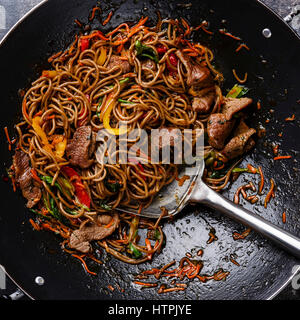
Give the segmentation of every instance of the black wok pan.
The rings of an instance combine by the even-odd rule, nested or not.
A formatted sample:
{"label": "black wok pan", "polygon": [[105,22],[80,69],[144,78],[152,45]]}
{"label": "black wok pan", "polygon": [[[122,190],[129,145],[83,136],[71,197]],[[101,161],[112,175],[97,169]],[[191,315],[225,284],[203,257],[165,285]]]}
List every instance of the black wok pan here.
{"label": "black wok pan", "polygon": [[[174,221],[165,223],[164,230],[167,240],[162,253],[150,264],[131,266],[118,261],[102,252],[103,265],[90,264],[90,269],[99,273],[96,277],[86,273],[78,261],[60,249],[60,240],[51,233],[34,231],[28,221],[31,214],[25,207],[20,193],[15,194],[9,184],[2,180],[0,185],[2,205],[0,220],[0,262],[14,281],[32,298],[39,299],[186,299],[194,300],[215,299],[269,299],[275,296],[290,280],[300,262],[253,232],[244,240],[234,241],[231,234],[235,231],[242,232],[244,227],[202,206],[189,206]],[[266,177],[275,179],[278,189],[275,198],[265,210],[261,204],[250,206],[243,202],[244,206],[294,234],[300,236],[299,187],[299,114],[300,84],[299,80],[300,64],[300,41],[296,34],[273,13],[260,3],[254,0],[159,1],[145,1],[101,1],[104,17],[113,8],[114,15],[104,32],[124,21],[135,21],[142,15],[147,15],[154,23],[156,19],[156,10],[160,10],[163,17],[169,16],[173,18],[184,17],[193,25],[197,25],[205,19],[210,22],[210,30],[215,32],[214,38],[200,32],[196,37],[212,49],[216,57],[216,66],[225,76],[224,90],[232,87],[235,82],[231,70],[236,69],[241,75],[247,71],[249,79],[247,85],[251,90],[249,94],[254,100],[260,99],[263,107],[259,113],[253,108],[253,116],[248,120],[253,127],[265,126],[267,130],[266,136],[258,140],[256,148],[243,162],[262,166]],[[85,23],[91,9],[97,2],[92,0],[50,0],[42,3],[15,27],[4,40],[0,48],[1,96],[1,131],[6,125],[12,133],[13,126],[20,115],[20,98],[17,90],[27,87],[47,65],[47,57],[69,45],[79,29],[74,23],[75,17]],[[160,295],[154,290],[141,290],[132,284],[133,276],[143,270],[164,265],[174,259],[178,261],[188,252],[195,254],[200,248],[204,249],[203,259],[204,264],[203,273],[211,274],[220,268],[231,272],[226,281],[201,283],[197,281],[189,282],[187,291],[176,293]],[[237,41],[218,33],[220,28],[225,28],[233,34],[241,37],[251,50],[236,54]],[[2,173],[11,163],[11,156],[3,134],[1,141],[2,159]],[[274,162],[272,158],[272,142],[280,144],[280,153],[293,155],[293,159]],[[238,185],[247,177],[255,182],[254,177],[243,175],[223,192],[231,200]],[[208,233],[212,227],[219,240],[207,245]],[[125,292],[107,290],[107,284],[124,288]],[[295,113],[296,121],[289,123],[283,120]],[[267,39],[262,32],[267,27],[273,34]],[[284,210],[287,214],[287,223],[283,225],[281,215]],[[241,266],[234,265],[229,259],[233,256]],[[43,277],[43,285],[38,285],[37,277]],[[100,23],[95,18],[93,27],[99,27]],[[277,136],[283,131],[282,137]]]}

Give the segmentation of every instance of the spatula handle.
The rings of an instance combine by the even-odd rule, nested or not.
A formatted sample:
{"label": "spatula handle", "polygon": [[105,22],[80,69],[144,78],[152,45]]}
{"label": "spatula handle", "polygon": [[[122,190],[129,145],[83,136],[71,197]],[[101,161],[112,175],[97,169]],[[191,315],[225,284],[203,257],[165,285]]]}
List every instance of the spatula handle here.
{"label": "spatula handle", "polygon": [[218,193],[209,188],[205,183],[201,182],[194,190],[189,201],[194,202],[202,203],[219,211],[225,214],[231,218],[256,231],[296,257],[300,259],[300,239],[284,230],[283,230],[257,215],[228,200]]}

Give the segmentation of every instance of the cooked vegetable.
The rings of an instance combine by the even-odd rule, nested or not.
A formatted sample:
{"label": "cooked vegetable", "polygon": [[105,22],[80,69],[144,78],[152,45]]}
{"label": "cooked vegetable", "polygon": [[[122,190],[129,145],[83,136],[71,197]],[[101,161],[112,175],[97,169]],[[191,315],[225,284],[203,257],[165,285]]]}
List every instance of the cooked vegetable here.
{"label": "cooked vegetable", "polygon": [[37,135],[40,137],[44,148],[47,152],[52,153],[52,147],[49,142],[48,138],[46,134],[40,125],[41,119],[41,117],[37,116],[33,118],[32,122],[32,126]]}
{"label": "cooked vegetable", "polygon": [[135,48],[137,52],[137,56],[140,57],[148,58],[152,60],[157,63],[159,62],[159,61],[158,57],[156,53],[152,48],[141,43],[141,41],[137,40],[135,43]]}
{"label": "cooked vegetable", "polygon": [[84,186],[79,175],[75,170],[70,167],[66,166],[65,166],[61,169],[63,173],[65,173],[70,180],[75,189],[75,194],[81,204],[82,204],[88,208],[90,208],[90,204],[91,200],[89,195]]}
{"label": "cooked vegetable", "polygon": [[134,258],[138,259],[139,258],[143,255],[142,254],[138,249],[134,247],[134,245],[130,242],[128,245],[130,253],[134,256]]}
{"label": "cooked vegetable", "polygon": [[106,60],[107,55],[107,51],[106,47],[102,46],[100,50],[100,54],[98,59],[97,62],[98,65],[103,66]]}
{"label": "cooked vegetable", "polygon": [[249,92],[249,88],[246,87],[238,84],[235,84],[231,90],[230,90],[226,96],[228,98],[240,98],[244,96]]}

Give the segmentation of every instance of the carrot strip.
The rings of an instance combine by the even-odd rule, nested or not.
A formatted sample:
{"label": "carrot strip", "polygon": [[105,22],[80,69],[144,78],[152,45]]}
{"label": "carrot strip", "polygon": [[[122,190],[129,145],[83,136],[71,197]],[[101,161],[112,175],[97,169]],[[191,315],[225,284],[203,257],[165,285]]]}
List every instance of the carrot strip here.
{"label": "carrot strip", "polygon": [[240,45],[236,50],[236,52],[238,52],[243,48],[248,49],[246,50],[250,51],[250,48],[245,44],[240,44]]}
{"label": "carrot strip", "polygon": [[211,35],[213,34],[213,32],[208,30],[207,28],[208,24],[207,21],[203,21],[199,26],[194,29],[196,31],[200,29],[201,29],[208,34]]}
{"label": "carrot strip", "polygon": [[89,21],[93,21],[95,17],[95,14],[97,10],[101,11],[101,9],[100,8],[96,6],[96,8],[95,6],[92,10],[91,16],[89,17]]}
{"label": "carrot strip", "polygon": [[87,272],[93,275],[97,275],[96,273],[89,270],[84,260],[81,256],[74,254],[72,254],[72,256],[80,260],[82,263],[84,267]]}
{"label": "carrot strip", "polygon": [[157,293],[164,293],[178,291],[183,291],[186,289],[183,287],[175,287],[171,288],[163,288]]}
{"label": "carrot strip", "polygon": [[42,182],[40,178],[38,176],[36,170],[32,168],[30,171],[31,171],[32,177],[32,178],[41,184]]}
{"label": "carrot strip", "polygon": [[[148,251],[152,252],[150,251],[152,251],[152,247],[149,239],[147,237],[145,240],[145,243],[147,247]],[[148,259],[151,260],[152,258],[152,253],[148,253],[150,254],[147,254]]]}
{"label": "carrot strip", "polygon": [[256,174],[257,173],[257,169],[250,164],[247,164],[247,167],[250,172],[254,174]]}
{"label": "carrot strip", "polygon": [[108,224],[103,227],[107,228],[111,227],[114,221],[113,217]]}
{"label": "carrot strip", "polygon": [[257,110],[260,110],[261,108],[261,102],[259,100],[257,103]]}
{"label": "carrot strip", "polygon": [[275,162],[277,160],[285,159],[289,159],[293,157],[289,155],[287,156],[280,156],[274,157]]}
{"label": "carrot strip", "polygon": [[222,165],[218,166],[220,167],[217,167],[218,163],[216,160],[214,163],[214,170],[218,171],[221,170],[225,167],[225,165],[223,162]]}
{"label": "carrot strip", "polygon": [[288,121],[286,122],[290,121],[294,121],[295,119],[295,114],[292,115],[292,116],[285,119],[285,121]]}
{"label": "carrot strip", "polygon": [[265,199],[264,203],[264,207],[267,208],[267,204],[268,204],[271,198],[274,191],[275,185],[275,183],[273,179],[271,178],[270,180],[271,186],[269,191]]}
{"label": "carrot strip", "polygon": [[285,223],[286,223],[286,212],[283,212],[282,217],[282,222]]}
{"label": "carrot strip", "polygon": [[203,26],[200,28],[205,32],[210,35],[213,35],[213,32],[208,30]]}
{"label": "carrot strip", "polygon": [[81,28],[83,25],[78,19],[75,19],[74,22]]}
{"label": "carrot strip", "polygon": [[123,23],[120,25],[112,31],[105,35],[108,37],[111,36],[117,32],[117,31],[123,27],[127,28],[126,29],[127,34],[128,33],[130,32],[130,29],[128,25],[129,24]]}
{"label": "carrot strip", "polygon": [[277,156],[278,152],[279,145],[277,145],[273,147],[273,152],[275,156],[276,154]]}
{"label": "carrot strip", "polygon": [[184,26],[186,30],[184,34],[184,37],[190,34],[191,33],[191,29],[189,25],[185,19],[181,17],[181,21],[183,26]]}
{"label": "carrot strip", "polygon": [[35,230],[40,231],[40,228],[30,217],[29,221]]}
{"label": "carrot strip", "polygon": [[259,166],[258,169],[260,176],[260,182],[259,189],[259,193],[260,195],[262,191],[264,186],[264,177],[261,166]]}
{"label": "carrot strip", "polygon": [[220,29],[219,31],[220,33],[232,38],[235,40],[239,40],[238,41],[242,39],[238,37],[231,34],[232,33],[227,32],[223,29]]}
{"label": "carrot strip", "polygon": [[112,10],[108,15],[106,19],[103,21],[102,25],[104,26],[110,21],[113,14]]}
{"label": "carrot strip", "polygon": [[9,136],[8,129],[6,126],[4,129],[4,131],[8,142],[11,146],[11,140]]}
{"label": "carrot strip", "polygon": [[62,51],[59,51],[59,52],[55,54],[48,58],[48,62],[51,63],[51,62],[62,54]]}
{"label": "carrot strip", "polygon": [[247,229],[243,232],[241,234],[237,232],[234,232],[233,235],[232,234],[234,240],[244,239],[250,234],[251,230],[249,227],[248,229]]}
{"label": "carrot strip", "polygon": [[125,44],[132,36],[140,30],[140,26],[141,27],[145,24],[148,19],[148,17],[144,17],[146,18],[141,18],[139,22],[134,26],[131,28],[129,33],[127,37],[126,38],[112,43],[112,45],[113,45],[117,46],[121,44]]}
{"label": "carrot strip", "polygon": [[158,284],[156,283],[151,283],[138,281],[134,281],[134,283],[145,287],[157,287]]}

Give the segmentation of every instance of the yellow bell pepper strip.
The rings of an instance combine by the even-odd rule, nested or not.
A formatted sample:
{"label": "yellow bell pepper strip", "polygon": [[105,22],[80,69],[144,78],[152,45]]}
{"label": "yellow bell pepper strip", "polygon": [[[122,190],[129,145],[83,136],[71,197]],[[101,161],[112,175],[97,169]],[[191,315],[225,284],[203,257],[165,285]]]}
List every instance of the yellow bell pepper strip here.
{"label": "yellow bell pepper strip", "polygon": [[42,73],[42,77],[46,77],[52,79],[56,77],[58,73],[57,72],[56,70],[44,70]]}
{"label": "yellow bell pepper strip", "polygon": [[103,111],[105,109],[103,117],[103,124],[105,129],[110,133],[114,135],[120,135],[124,134],[128,131],[127,127],[116,128],[112,128],[110,125],[110,118],[112,110],[116,103],[116,98],[113,96],[107,98]]}
{"label": "yellow bell pepper strip", "polygon": [[56,157],[61,158],[64,156],[65,148],[66,150],[67,141],[66,137],[65,137],[62,135],[58,135],[53,139],[52,144],[53,146],[54,144],[55,150],[54,152]]}
{"label": "yellow bell pepper strip", "polygon": [[115,105],[114,104],[116,103],[116,99],[114,97],[114,92],[110,92],[107,97],[107,98],[104,103],[102,103],[100,115],[99,114],[100,121],[102,121],[104,120],[104,116],[110,105],[111,104]]}
{"label": "yellow bell pepper strip", "polygon": [[97,60],[97,64],[101,66],[103,66],[106,60],[107,54],[107,52],[106,47],[102,46],[101,49],[99,58]]}
{"label": "yellow bell pepper strip", "polygon": [[[118,98],[113,91],[108,94],[108,95],[104,103],[102,103],[101,110],[99,117],[101,121],[103,121],[104,128],[110,133],[114,135],[120,135],[124,134],[128,131],[127,127],[116,128],[112,128],[110,125],[110,119],[111,113],[114,107],[118,100]],[[131,78],[127,77],[126,78],[119,81],[121,88],[122,88],[127,84],[130,79]]]}
{"label": "yellow bell pepper strip", "polygon": [[44,146],[43,146],[46,151],[50,153],[52,153],[52,147],[49,143],[46,133],[45,133],[40,125],[41,117],[37,116],[33,118],[32,122],[32,126],[37,135],[40,137]]}

